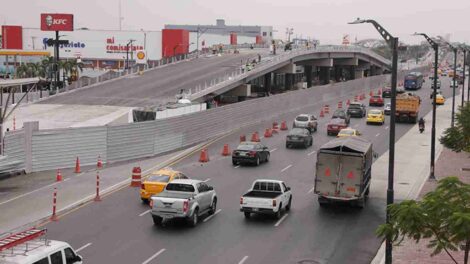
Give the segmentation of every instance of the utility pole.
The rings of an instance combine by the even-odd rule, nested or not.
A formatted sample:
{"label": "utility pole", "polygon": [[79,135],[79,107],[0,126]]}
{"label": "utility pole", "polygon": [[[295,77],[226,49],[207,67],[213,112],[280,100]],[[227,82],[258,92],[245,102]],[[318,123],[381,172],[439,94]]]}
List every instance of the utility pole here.
{"label": "utility pole", "polygon": [[118,16],[119,22],[118,20],[119,24],[119,31],[123,30],[122,29],[122,21],[123,19],[121,11],[122,10],[121,7],[121,0],[119,0],[119,8],[118,12],[119,12]]}
{"label": "utility pole", "polygon": [[126,69],[129,69],[129,45],[132,49],[132,44],[135,40],[134,39],[130,39],[128,43],[126,45]]}
{"label": "utility pole", "polygon": [[[349,23],[352,24],[371,23],[382,36],[392,51],[392,61],[391,84],[391,112],[390,117],[389,152],[388,177],[387,197],[386,220],[386,224],[389,224],[391,216],[390,214],[389,205],[394,204],[394,168],[395,146],[395,125],[396,103],[397,74],[398,62],[398,49],[399,39],[393,36],[374,20],[366,20],[357,18],[357,20]],[[393,247],[391,239],[387,237],[385,247],[385,264],[392,264],[392,251]]]}
{"label": "utility pole", "polygon": [[434,62],[434,77],[433,81],[434,83],[432,97],[432,119],[431,150],[430,171],[429,180],[435,180],[435,152],[436,124],[436,100],[437,90],[438,68],[438,55],[439,45],[424,33],[416,33],[413,35],[420,35],[426,38],[428,42],[434,50],[435,55]]}

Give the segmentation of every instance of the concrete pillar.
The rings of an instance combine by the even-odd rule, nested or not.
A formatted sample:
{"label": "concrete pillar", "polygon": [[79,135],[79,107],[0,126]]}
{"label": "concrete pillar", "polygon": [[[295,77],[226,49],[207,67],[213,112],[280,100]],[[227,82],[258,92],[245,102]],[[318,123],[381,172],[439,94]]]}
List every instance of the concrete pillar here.
{"label": "concrete pillar", "polygon": [[33,164],[32,149],[32,140],[34,131],[38,131],[39,129],[39,122],[37,121],[33,121],[31,122],[24,122],[23,127],[24,127],[25,143],[24,141],[25,157],[25,172],[27,173],[31,173],[32,171]]}
{"label": "concrete pillar", "polygon": [[292,87],[293,79],[293,75],[289,73],[285,73],[285,90],[290,90]]}
{"label": "concrete pillar", "polygon": [[339,82],[342,76],[342,68],[337,66],[336,66],[332,69],[334,69],[334,78],[336,82]]}
{"label": "concrete pillar", "polygon": [[306,78],[307,85],[307,89],[308,88],[312,87],[312,66],[308,65],[306,65],[305,67],[304,65],[304,70]]}
{"label": "concrete pillar", "polygon": [[356,69],[356,67],[354,66],[350,66],[349,71],[349,78],[350,80],[354,80],[356,75],[355,73]]}
{"label": "concrete pillar", "polygon": [[272,74],[271,72],[264,75],[264,85],[266,94],[270,93],[272,89]]}
{"label": "concrete pillar", "polygon": [[364,77],[364,71],[362,70],[357,70],[356,68],[355,75],[355,79],[365,78]]}
{"label": "concrete pillar", "polygon": [[320,83],[323,84],[329,84],[330,82],[330,67],[320,67]]}

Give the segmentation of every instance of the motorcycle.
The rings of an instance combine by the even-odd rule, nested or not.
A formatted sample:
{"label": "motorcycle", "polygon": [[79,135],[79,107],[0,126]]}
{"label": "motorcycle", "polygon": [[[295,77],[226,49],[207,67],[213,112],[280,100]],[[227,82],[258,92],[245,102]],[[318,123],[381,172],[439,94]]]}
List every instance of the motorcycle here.
{"label": "motorcycle", "polygon": [[419,129],[420,133],[423,133],[425,128],[425,127],[424,123],[420,123],[419,125]]}

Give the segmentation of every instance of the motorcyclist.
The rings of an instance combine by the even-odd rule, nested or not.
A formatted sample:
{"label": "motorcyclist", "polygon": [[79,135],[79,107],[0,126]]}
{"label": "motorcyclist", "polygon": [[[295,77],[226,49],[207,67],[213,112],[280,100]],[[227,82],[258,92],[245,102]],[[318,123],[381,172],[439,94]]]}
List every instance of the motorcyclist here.
{"label": "motorcyclist", "polygon": [[422,131],[420,132],[424,131],[425,125],[425,121],[423,117],[420,118],[418,124],[419,122],[419,129]]}

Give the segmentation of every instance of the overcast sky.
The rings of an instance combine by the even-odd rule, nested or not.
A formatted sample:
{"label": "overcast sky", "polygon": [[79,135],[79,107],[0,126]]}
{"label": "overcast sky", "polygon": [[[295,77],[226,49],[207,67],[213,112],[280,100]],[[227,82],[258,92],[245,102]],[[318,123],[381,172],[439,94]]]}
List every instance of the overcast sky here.
{"label": "overcast sky", "polygon": [[[141,30],[161,30],[164,24],[214,24],[217,18],[225,18],[226,24],[239,25],[273,25],[276,38],[285,38],[286,27],[294,27],[294,35],[317,38],[323,43],[340,44],[343,34],[349,34],[351,39],[381,38],[371,25],[346,25],[357,17],[375,19],[393,35],[408,43],[420,43],[423,39],[409,35],[417,31],[424,32],[433,36],[451,34],[451,40],[470,44],[470,0],[387,0],[234,0],[230,1],[218,0],[122,0],[123,29]],[[119,29],[118,10],[119,0],[78,0],[74,1],[64,0],[3,0],[0,9],[0,24],[21,25],[25,27],[40,27],[40,13],[73,13],[75,17],[75,27],[87,27],[91,29]]]}

